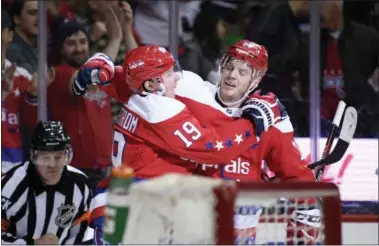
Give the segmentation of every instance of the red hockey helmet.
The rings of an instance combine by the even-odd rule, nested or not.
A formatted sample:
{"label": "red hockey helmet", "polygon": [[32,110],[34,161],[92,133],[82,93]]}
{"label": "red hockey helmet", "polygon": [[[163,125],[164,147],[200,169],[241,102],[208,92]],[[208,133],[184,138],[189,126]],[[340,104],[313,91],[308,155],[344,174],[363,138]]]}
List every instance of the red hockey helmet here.
{"label": "red hockey helmet", "polygon": [[129,85],[132,90],[137,91],[141,91],[143,83],[148,80],[153,80],[159,77],[164,73],[168,71],[174,67],[175,61],[171,53],[164,48],[159,46],[151,45],[138,47],[127,53],[125,57],[123,66],[125,73],[126,77],[126,81]]}
{"label": "red hockey helmet", "polygon": [[262,73],[266,73],[268,66],[268,56],[267,51],[265,47],[254,42],[246,40],[241,40],[235,44],[228,47],[226,55],[227,57],[236,59],[246,63],[254,69]]}
{"label": "red hockey helmet", "polygon": [[[240,103],[256,88],[267,71],[268,67],[268,56],[267,51],[265,47],[256,43],[246,40],[241,40],[233,45],[229,46],[225,55],[222,59],[219,66],[220,72],[220,77],[218,85],[219,89],[221,85],[222,73],[229,62],[240,62],[251,68],[252,72],[250,85],[243,96],[238,100],[234,102],[226,102],[221,100],[221,96],[219,95],[220,100],[227,106],[231,106],[236,105]],[[220,94],[220,90],[218,90],[217,94]]]}

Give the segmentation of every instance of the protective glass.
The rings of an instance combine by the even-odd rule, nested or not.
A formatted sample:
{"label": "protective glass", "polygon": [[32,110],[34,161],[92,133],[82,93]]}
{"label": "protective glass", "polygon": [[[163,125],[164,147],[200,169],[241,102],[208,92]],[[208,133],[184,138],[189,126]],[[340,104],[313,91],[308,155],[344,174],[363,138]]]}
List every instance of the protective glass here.
{"label": "protective glass", "polygon": [[183,78],[183,74],[182,69],[178,60],[176,60],[174,61],[174,65],[173,69],[174,73],[180,77],[181,80]]}

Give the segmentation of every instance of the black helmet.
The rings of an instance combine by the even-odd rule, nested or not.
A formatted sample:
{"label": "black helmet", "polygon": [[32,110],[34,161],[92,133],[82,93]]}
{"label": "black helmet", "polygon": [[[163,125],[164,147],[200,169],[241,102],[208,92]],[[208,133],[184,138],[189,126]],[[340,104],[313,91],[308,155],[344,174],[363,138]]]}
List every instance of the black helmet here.
{"label": "black helmet", "polygon": [[65,130],[62,122],[58,121],[45,121],[43,122],[39,122],[36,127],[33,134],[31,142],[31,150],[54,151],[58,151],[65,150],[70,148],[70,138],[67,134]]}

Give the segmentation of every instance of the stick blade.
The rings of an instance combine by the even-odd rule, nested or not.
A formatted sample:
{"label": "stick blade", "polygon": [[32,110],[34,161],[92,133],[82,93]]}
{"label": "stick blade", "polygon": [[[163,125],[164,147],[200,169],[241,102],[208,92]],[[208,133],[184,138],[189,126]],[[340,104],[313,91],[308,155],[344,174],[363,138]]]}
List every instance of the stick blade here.
{"label": "stick blade", "polygon": [[337,162],[341,160],[349,146],[350,142],[354,135],[356,129],[357,123],[358,118],[356,109],[352,107],[348,107],[345,112],[345,116],[343,118],[342,126],[338,141],[335,146],[331,153],[327,156],[319,161],[309,164],[307,168],[313,169],[317,167],[329,165]]}
{"label": "stick blade", "polygon": [[357,121],[358,117],[356,109],[353,107],[348,107],[345,112],[345,117],[343,118],[343,122],[339,138],[345,141],[346,142],[350,143],[350,142],[354,135],[357,125]]}

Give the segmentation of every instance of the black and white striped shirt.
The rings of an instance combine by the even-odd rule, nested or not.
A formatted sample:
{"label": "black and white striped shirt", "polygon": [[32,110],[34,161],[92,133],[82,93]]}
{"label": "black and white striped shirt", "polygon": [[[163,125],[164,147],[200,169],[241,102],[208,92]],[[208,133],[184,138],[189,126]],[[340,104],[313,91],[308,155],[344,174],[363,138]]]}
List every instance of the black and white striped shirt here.
{"label": "black and white striped shirt", "polygon": [[56,235],[59,239],[59,244],[81,244],[87,227],[87,222],[77,223],[88,211],[92,196],[88,183],[88,178],[80,171],[70,166],[66,166],[63,172],[61,180],[57,185],[51,186],[47,186],[43,184],[33,163],[26,162],[23,164],[19,165],[12,169],[3,176],[1,181],[2,189],[2,197],[1,201],[2,209],[2,244],[34,244],[33,240],[39,238],[48,233]]}

